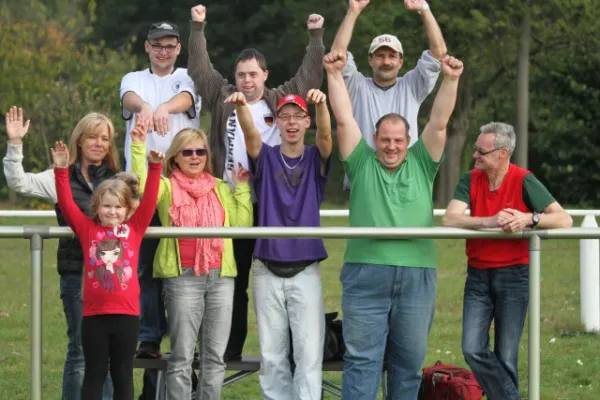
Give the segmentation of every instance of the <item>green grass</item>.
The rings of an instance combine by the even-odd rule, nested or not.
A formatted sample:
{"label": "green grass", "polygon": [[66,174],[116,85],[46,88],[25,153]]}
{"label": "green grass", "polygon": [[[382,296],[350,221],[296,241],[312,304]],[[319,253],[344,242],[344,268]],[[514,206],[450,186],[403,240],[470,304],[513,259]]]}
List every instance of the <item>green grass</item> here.
{"label": "green grass", "polygon": [[[575,240],[556,240],[543,242],[542,270],[541,399],[596,399],[600,375],[600,345],[596,336],[584,335],[569,337],[560,335],[562,330],[580,331],[579,286],[579,243]],[[0,399],[28,399],[30,387],[30,257],[28,241],[20,239],[0,239],[0,250],[3,260],[0,267]],[[429,340],[429,349],[425,365],[430,365],[439,359],[466,367],[460,351],[462,296],[465,274],[464,240],[438,240],[438,284],[436,314]],[[56,239],[44,241],[43,326],[43,390],[45,399],[56,399],[60,397],[63,365],[67,341],[65,320],[59,295],[58,276],[55,265]],[[321,265],[326,311],[340,311],[341,288],[339,278],[344,248],[344,240],[325,240],[330,257]],[[261,399],[258,378],[254,376],[226,387],[223,392],[223,399]],[[527,397],[527,327],[521,343],[519,372],[523,397]],[[245,354],[258,355],[258,348],[254,312],[251,304],[249,337],[245,349]],[[0,223],[4,225],[37,224],[54,224],[54,220],[6,219]],[[330,226],[347,225],[346,219],[327,219],[322,224]],[[141,388],[141,371],[136,370],[136,398]],[[325,376],[336,382],[341,382],[341,373],[332,373]],[[325,398],[334,398],[326,393]]]}

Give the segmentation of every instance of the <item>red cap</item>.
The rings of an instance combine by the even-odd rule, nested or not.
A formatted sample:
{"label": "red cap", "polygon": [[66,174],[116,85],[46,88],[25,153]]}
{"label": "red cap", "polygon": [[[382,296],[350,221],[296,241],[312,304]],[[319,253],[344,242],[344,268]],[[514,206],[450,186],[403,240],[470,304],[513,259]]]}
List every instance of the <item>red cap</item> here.
{"label": "red cap", "polygon": [[278,103],[277,107],[277,111],[278,113],[280,109],[287,104],[294,104],[298,106],[304,111],[308,114],[308,108],[305,101],[302,97],[293,94],[289,94],[281,98]]}

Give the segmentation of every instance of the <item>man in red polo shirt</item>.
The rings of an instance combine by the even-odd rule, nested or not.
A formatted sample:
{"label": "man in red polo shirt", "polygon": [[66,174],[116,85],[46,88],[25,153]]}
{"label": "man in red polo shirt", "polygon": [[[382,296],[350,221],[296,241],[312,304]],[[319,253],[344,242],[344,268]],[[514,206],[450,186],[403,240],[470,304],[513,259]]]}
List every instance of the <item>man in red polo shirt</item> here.
{"label": "man in red polo shirt", "polygon": [[[518,350],[528,306],[529,253],[527,240],[517,240],[467,239],[466,252],[468,259],[468,272],[464,293],[462,347],[464,357],[489,399],[516,400],[520,399],[518,388]],[[474,169],[464,174],[457,185],[453,199],[448,205],[444,219],[444,226],[472,229],[501,227],[505,232],[520,231],[526,227],[535,228],[566,228],[572,226],[572,219],[542,184],[530,171],[520,168],[509,161],[515,147],[516,137],[513,127],[508,124],[493,122],[481,127],[481,132],[473,148]],[[493,319],[495,328],[494,351],[489,349],[489,329]],[[463,214],[470,206],[470,215]]]}

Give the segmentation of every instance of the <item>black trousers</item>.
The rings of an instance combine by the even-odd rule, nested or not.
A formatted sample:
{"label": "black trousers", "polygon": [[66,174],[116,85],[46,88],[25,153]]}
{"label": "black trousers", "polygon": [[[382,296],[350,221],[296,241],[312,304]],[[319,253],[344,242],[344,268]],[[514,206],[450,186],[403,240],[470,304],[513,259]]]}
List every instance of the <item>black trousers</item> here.
{"label": "black trousers", "polygon": [[133,361],[135,356],[139,326],[139,317],[130,315],[108,314],[107,315],[87,316],[82,319],[81,335],[85,364],[84,379],[80,398],[88,400],[101,400],[104,381],[108,372],[109,364],[114,389],[113,400],[133,400],[134,393],[133,380]]}
{"label": "black trousers", "polygon": [[[248,294],[249,278],[253,255],[256,239],[233,239],[233,245],[234,255],[237,268],[237,275],[235,279],[235,284],[231,327],[229,340],[225,355],[225,360],[241,357],[244,344],[247,336],[248,326],[248,305],[249,299]],[[258,206],[254,204],[253,216],[254,220],[253,226],[258,226]]]}

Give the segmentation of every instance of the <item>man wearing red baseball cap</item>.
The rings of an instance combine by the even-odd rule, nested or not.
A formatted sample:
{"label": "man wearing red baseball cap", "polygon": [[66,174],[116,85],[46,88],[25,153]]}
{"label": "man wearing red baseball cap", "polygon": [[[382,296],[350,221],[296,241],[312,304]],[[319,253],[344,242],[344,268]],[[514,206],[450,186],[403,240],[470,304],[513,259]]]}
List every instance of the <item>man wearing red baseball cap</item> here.
{"label": "man wearing red baseball cap", "polygon": [[[354,117],[366,142],[371,148],[375,148],[374,135],[376,129],[375,124],[383,116],[390,113],[399,114],[408,121],[408,141],[410,146],[416,143],[419,135],[417,121],[420,105],[434,88],[441,69],[440,61],[446,54],[446,46],[440,29],[432,13],[428,3],[424,0],[404,0],[404,6],[411,11],[417,11],[422,19],[429,42],[429,49],[423,52],[414,69],[398,78],[398,73],[403,64],[403,48],[399,38],[390,34],[383,34],[374,38],[369,48],[368,55],[369,64],[372,69],[372,78],[365,77],[357,68],[351,53],[347,51],[356,20],[364,8],[369,4],[369,0],[349,0],[349,9],[338,31],[331,48],[332,52],[347,53],[348,61],[343,71],[344,80],[352,102]],[[345,188],[349,187],[346,179]]]}
{"label": "man wearing red baseball cap", "polygon": [[[253,292],[261,353],[260,382],[264,399],[317,399],[321,397],[322,365],[325,325],[319,263],[328,256],[322,239],[292,239],[257,239],[254,254],[253,277]],[[313,88],[307,95],[308,102],[316,105],[316,145],[306,146],[304,142],[305,133],[310,124],[307,105],[302,97],[292,94],[281,97],[276,108],[276,123],[280,131],[281,145],[271,146],[263,142],[259,131],[254,124],[245,96],[240,92],[232,94],[224,103],[234,104],[243,133],[249,158],[252,184],[258,200],[258,226],[314,227],[320,226],[319,209],[324,196],[326,182],[331,166],[332,143],[330,118],[324,93]],[[293,342],[295,370],[292,376],[289,359],[290,329]]]}

